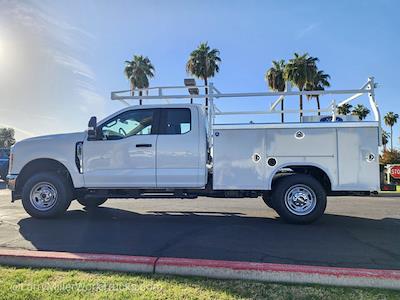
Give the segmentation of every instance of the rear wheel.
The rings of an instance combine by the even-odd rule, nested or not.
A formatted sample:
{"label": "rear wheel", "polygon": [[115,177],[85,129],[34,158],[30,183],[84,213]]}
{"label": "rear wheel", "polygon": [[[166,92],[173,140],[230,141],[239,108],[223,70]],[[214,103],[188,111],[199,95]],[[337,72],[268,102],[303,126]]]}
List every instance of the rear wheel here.
{"label": "rear wheel", "polygon": [[296,174],[280,179],[273,188],[272,197],[275,209],[282,219],[289,223],[306,224],[313,222],[322,216],[326,208],[326,193],[322,185],[312,176],[303,174]]}
{"label": "rear wheel", "polygon": [[22,192],[22,204],[27,213],[33,217],[38,218],[49,218],[56,217],[64,213],[68,208],[71,202],[72,196],[72,188],[66,177],[55,172],[42,172],[32,176],[24,185]]}
{"label": "rear wheel", "polygon": [[107,198],[101,197],[81,197],[76,200],[82,205],[87,208],[95,208],[103,204],[107,201]]}
{"label": "rear wheel", "polygon": [[263,202],[270,208],[274,209],[273,203],[272,199],[271,194],[265,193],[262,196]]}

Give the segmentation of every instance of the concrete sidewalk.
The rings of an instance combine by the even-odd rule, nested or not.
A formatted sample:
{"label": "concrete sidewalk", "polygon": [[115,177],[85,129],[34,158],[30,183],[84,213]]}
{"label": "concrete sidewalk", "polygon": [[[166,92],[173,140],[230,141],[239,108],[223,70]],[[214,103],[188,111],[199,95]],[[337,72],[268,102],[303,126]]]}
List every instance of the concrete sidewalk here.
{"label": "concrete sidewalk", "polygon": [[254,280],[272,282],[331,285],[340,286],[369,287],[379,288],[400,289],[400,271],[394,270],[359,269],[280,264],[195,259],[134,256],[98,254],[38,251],[4,249],[0,249],[0,264],[13,266],[59,268],[66,269],[99,270],[179,275],[188,276],[201,276],[213,278]]}

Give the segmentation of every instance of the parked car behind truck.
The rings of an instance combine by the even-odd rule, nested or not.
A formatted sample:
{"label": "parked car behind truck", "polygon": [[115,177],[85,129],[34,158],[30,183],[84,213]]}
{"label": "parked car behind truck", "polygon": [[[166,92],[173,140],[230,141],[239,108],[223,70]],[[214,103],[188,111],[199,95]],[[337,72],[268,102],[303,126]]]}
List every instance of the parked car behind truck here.
{"label": "parked car behind truck", "polygon": [[[12,162],[8,178],[13,200],[20,199],[26,211],[32,216],[40,218],[55,217],[65,212],[72,200],[76,199],[85,207],[95,207],[102,204],[109,198],[142,198],[167,197],[194,198],[198,196],[223,197],[263,197],[264,202],[276,211],[285,221],[293,223],[310,223],[319,218],[326,209],[327,195],[369,194],[379,189],[378,145],[379,141],[379,120],[367,122],[352,121],[346,122],[335,122],[335,114],[332,122],[261,124],[215,124],[215,113],[212,95],[207,95],[211,103],[207,111],[203,106],[194,104],[175,104],[130,106],[119,111],[99,122],[92,116],[87,132],[37,137],[18,142],[12,149]],[[370,89],[356,91],[371,93]],[[136,98],[127,95],[126,99]]]}
{"label": "parked car behind truck", "polygon": [[10,148],[0,148],[0,179],[5,181],[8,173],[9,161]]}

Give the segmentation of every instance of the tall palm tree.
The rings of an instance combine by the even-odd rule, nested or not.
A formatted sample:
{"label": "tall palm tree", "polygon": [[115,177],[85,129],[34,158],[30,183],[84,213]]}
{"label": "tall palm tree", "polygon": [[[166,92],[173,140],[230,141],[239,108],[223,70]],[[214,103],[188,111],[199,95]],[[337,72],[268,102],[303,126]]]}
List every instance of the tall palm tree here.
{"label": "tall palm tree", "polygon": [[[324,71],[320,70],[313,74],[314,75],[311,82],[306,83],[305,88],[305,90],[311,91],[313,90],[317,90],[321,91],[330,86],[330,84],[328,80],[330,79],[330,75],[324,73]],[[320,114],[320,106],[319,95],[307,95],[307,99],[310,100],[311,98],[315,98],[317,103],[318,113],[319,116]]]}
{"label": "tall palm tree", "polygon": [[390,136],[391,136],[387,131],[383,130],[382,131],[382,144],[385,152],[387,150],[386,147],[386,146],[388,143]]}
{"label": "tall palm tree", "polygon": [[338,106],[338,113],[341,115],[346,115],[351,113],[351,110],[352,106],[353,105],[346,103],[340,106]]}
{"label": "tall palm tree", "polygon": [[[127,78],[130,82],[131,95],[133,96],[135,88],[141,89],[149,87],[149,78],[155,77],[154,76],[155,69],[151,62],[149,58],[141,55],[134,55],[132,61],[125,61],[125,65],[124,72]],[[143,91],[139,90],[139,96],[142,96],[142,92]],[[139,102],[140,106],[142,103],[142,99],[140,99]]]}
{"label": "tall palm tree", "polygon": [[399,115],[392,112],[388,112],[384,117],[384,121],[386,125],[390,127],[391,133],[390,131],[391,145],[391,149],[393,152],[393,127],[396,122],[397,124],[397,120],[399,117]]}
{"label": "tall palm tree", "polygon": [[[294,53],[294,58],[290,59],[286,65],[284,74],[285,76],[285,80],[289,81],[299,89],[299,91],[303,91],[305,88],[307,83],[312,83],[314,76],[317,71],[316,63],[318,60],[318,58],[309,56],[309,54],[307,53],[301,55],[297,53]],[[300,122],[303,115],[303,97],[301,94],[299,98],[300,114]]]}
{"label": "tall palm tree", "polygon": [[[277,61],[272,61],[272,68],[268,69],[265,76],[265,80],[266,80],[270,89],[274,91],[283,92],[285,89],[285,85],[286,87],[284,76],[285,62],[284,60],[281,60]],[[283,114],[284,106],[284,100],[282,100],[281,103],[281,121],[283,124],[284,120],[284,112]]]}
{"label": "tall palm tree", "polygon": [[352,112],[352,114],[358,116],[359,120],[361,120],[365,119],[370,112],[370,110],[363,105],[361,104],[357,104],[354,108]]}
{"label": "tall palm tree", "polygon": [[[204,80],[205,90],[205,94],[208,95],[208,78],[214,77],[219,71],[219,66],[221,59],[219,56],[220,53],[218,49],[212,49],[209,47],[207,42],[200,44],[197,49],[191,52],[188,60],[186,64],[186,69],[187,73],[192,75],[200,79]],[[206,96],[206,110],[208,107],[208,99]]]}

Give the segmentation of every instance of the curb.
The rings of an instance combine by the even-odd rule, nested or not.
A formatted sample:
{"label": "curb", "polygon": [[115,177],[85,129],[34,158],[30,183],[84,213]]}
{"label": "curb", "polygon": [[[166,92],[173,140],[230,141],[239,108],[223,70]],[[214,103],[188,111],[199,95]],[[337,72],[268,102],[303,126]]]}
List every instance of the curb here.
{"label": "curb", "polygon": [[93,254],[81,253],[55,252],[23,250],[12,250],[0,249],[0,264],[13,266],[30,267],[43,267],[69,269],[96,270],[119,271],[128,272],[153,273],[155,264],[157,258],[153,257],[114,255]]}
{"label": "curb", "polygon": [[224,279],[240,279],[287,283],[316,284],[342,286],[400,289],[400,270],[382,270],[327,267],[281,264],[212,260],[198,259],[172,258],[99,254],[57,252],[22,250],[0,249],[0,264],[5,265],[29,267],[40,267],[70,269],[97,270],[148,273],[206,277]]}
{"label": "curb", "polygon": [[383,270],[342,268],[298,265],[263,263],[242,262],[232,261],[219,261],[211,260],[171,258],[160,258],[157,262],[155,268],[155,273],[166,274],[201,276],[224,279],[243,279],[273,282],[332,285],[337,286],[366,287],[400,289],[400,271],[396,270]]}

